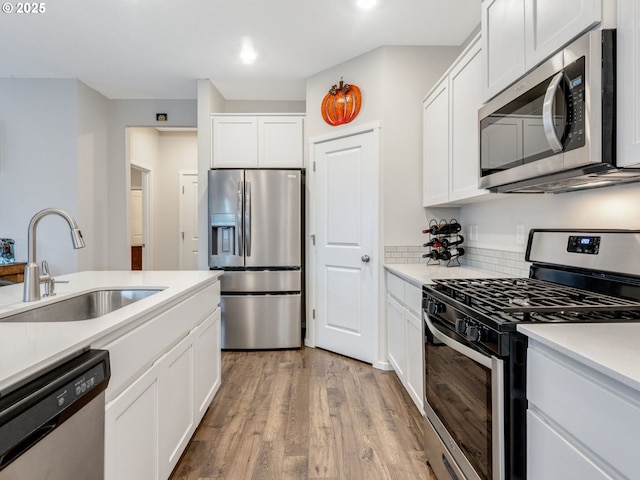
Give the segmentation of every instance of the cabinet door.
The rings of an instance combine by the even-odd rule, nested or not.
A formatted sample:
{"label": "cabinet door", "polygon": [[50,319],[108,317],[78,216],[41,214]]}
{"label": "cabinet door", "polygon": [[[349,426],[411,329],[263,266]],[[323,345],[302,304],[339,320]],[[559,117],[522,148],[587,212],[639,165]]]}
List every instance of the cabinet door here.
{"label": "cabinet door", "polygon": [[405,351],[405,326],[404,309],[402,305],[389,295],[387,295],[387,316],[388,338],[388,355],[389,361],[400,379],[404,382],[405,376],[405,366],[406,362]]}
{"label": "cabinet door", "polygon": [[638,66],[640,62],[640,2],[636,0],[617,0],[617,31],[616,35],[617,51],[617,97],[625,101],[617,101],[617,165],[623,167],[640,165],[640,70]]}
{"label": "cabinet door", "polygon": [[253,116],[212,116],[212,168],[249,168],[258,166],[258,145],[257,118]]}
{"label": "cabinet door", "polygon": [[195,352],[195,401],[196,425],[201,420],[210,404],[221,383],[221,368],[220,337],[221,335],[220,308],[210,315],[202,324],[198,326],[194,332]]}
{"label": "cabinet door", "polygon": [[[523,0],[483,0],[482,5],[482,50],[484,54],[483,84],[484,94],[484,100],[490,99],[525,73],[524,44],[524,5]],[[546,3],[562,3],[551,0]]]}
{"label": "cabinet door", "polygon": [[449,177],[449,94],[448,81],[444,80],[425,101],[423,107],[423,206],[430,206],[448,202]]}
{"label": "cabinet door", "polygon": [[478,188],[479,174],[478,110],[482,103],[482,89],[481,85],[482,65],[480,42],[478,42],[465,56],[450,74],[450,95],[451,129],[450,187],[449,200],[453,201],[477,196],[488,192]]}
{"label": "cabinet door", "polygon": [[273,117],[258,117],[258,166],[262,168],[303,168],[303,118],[295,116],[275,116]]}
{"label": "cabinet door", "polygon": [[405,309],[406,333],[406,350],[407,354],[406,373],[406,384],[408,392],[421,413],[425,412],[424,411],[423,403],[424,399],[424,392],[423,388],[424,382],[424,369],[423,356],[424,348],[423,331],[421,318],[410,311]]}
{"label": "cabinet door", "polygon": [[567,44],[577,36],[600,22],[602,18],[602,0],[525,0],[525,47],[526,71],[530,70]]}
{"label": "cabinet door", "polygon": [[157,368],[152,367],[112,401],[107,403],[105,409],[105,480],[125,480],[156,479],[160,478],[158,467],[158,413],[159,391]]}
{"label": "cabinet door", "polygon": [[607,475],[584,454],[579,451],[535,414],[528,410],[527,415],[527,480],[569,479],[592,480],[612,480],[611,476]]}
{"label": "cabinet door", "polygon": [[158,361],[159,373],[159,418],[158,422],[160,471],[162,478],[168,478],[188,443],[195,428],[194,417],[194,335],[190,334]]}

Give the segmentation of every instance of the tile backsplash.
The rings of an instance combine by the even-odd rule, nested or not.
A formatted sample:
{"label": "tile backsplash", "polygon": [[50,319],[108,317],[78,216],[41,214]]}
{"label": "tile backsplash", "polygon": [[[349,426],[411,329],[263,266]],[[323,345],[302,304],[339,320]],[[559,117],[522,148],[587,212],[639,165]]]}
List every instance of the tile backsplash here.
{"label": "tile backsplash", "polygon": [[[506,251],[464,246],[465,251],[465,255],[459,258],[462,265],[474,267],[515,276],[528,277],[529,273],[529,263],[524,260],[524,253]],[[385,263],[392,264],[416,264],[421,263],[426,264],[428,259],[422,257],[422,255],[429,252],[431,248],[420,246],[385,246]],[[441,262],[441,264],[446,264],[446,262]]]}

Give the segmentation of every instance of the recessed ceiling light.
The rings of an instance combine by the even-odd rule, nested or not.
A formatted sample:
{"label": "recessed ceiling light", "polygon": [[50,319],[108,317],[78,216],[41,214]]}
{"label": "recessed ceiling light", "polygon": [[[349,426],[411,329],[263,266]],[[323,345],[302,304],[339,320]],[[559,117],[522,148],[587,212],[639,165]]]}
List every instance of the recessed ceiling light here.
{"label": "recessed ceiling light", "polygon": [[378,0],[355,0],[355,3],[358,8],[363,9],[370,9],[374,7],[378,2]]}
{"label": "recessed ceiling light", "polygon": [[239,56],[243,64],[250,64],[254,63],[257,57],[257,53],[254,48],[251,39],[248,37],[243,37],[242,42],[242,47]]}

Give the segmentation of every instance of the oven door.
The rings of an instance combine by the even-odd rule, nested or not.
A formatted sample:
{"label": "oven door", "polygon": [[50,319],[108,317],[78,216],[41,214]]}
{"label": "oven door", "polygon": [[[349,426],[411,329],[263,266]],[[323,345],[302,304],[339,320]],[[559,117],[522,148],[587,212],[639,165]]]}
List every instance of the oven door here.
{"label": "oven door", "polygon": [[473,348],[472,344],[424,311],[425,329],[425,411],[428,421],[425,431],[425,450],[429,464],[439,479],[470,480],[505,480],[505,459],[504,430],[504,362],[495,356],[489,356]]}

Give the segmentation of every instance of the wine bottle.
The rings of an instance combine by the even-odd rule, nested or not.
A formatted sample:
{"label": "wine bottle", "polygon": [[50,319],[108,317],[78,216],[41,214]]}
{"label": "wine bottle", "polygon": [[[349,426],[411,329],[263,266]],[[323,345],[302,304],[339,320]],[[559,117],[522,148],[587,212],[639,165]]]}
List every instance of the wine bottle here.
{"label": "wine bottle", "polygon": [[447,248],[458,245],[462,244],[464,240],[464,238],[462,235],[458,235],[458,239],[454,241],[451,240],[447,238],[442,239],[441,243],[443,248]]}
{"label": "wine bottle", "polygon": [[438,248],[444,245],[439,238],[433,238],[428,242],[423,244],[423,247],[431,247]]}
{"label": "wine bottle", "polygon": [[447,223],[434,225],[430,226],[429,232],[433,235],[441,235],[454,234],[459,232],[462,228],[460,224],[456,222],[452,223]]}
{"label": "wine bottle", "polygon": [[422,255],[423,258],[429,258],[433,260],[437,260],[440,259],[440,255],[438,251],[434,249],[429,252]]}

